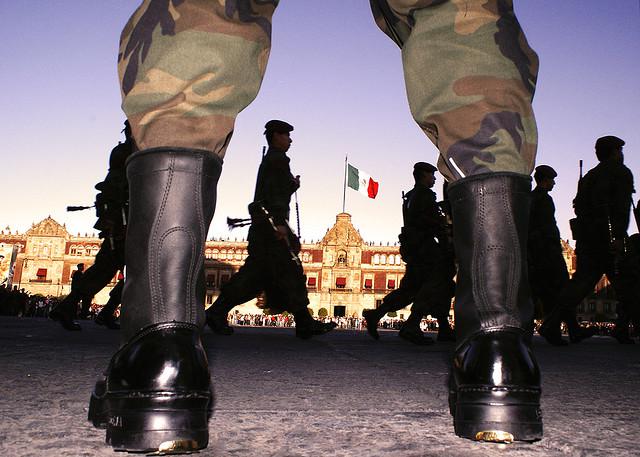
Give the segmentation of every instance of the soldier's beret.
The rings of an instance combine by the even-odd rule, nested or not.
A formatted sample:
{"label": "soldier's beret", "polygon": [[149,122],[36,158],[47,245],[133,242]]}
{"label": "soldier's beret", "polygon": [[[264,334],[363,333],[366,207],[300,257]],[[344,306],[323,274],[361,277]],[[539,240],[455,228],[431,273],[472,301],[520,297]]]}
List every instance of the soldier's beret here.
{"label": "soldier's beret", "polygon": [[418,162],[414,164],[414,171],[418,171],[434,173],[437,169],[436,167],[428,163],[424,162]]}
{"label": "soldier's beret", "polygon": [[535,170],[534,177],[547,178],[553,178],[557,177],[557,173],[551,166],[545,165],[540,165],[535,168]]}
{"label": "soldier's beret", "polygon": [[269,120],[265,125],[265,130],[264,135],[268,132],[284,133],[288,133],[294,130],[293,126],[286,122],[281,120]]}
{"label": "soldier's beret", "polygon": [[599,138],[598,138],[595,144],[595,148],[598,152],[598,150],[610,150],[619,148],[625,145],[625,141],[615,136],[604,136]]}

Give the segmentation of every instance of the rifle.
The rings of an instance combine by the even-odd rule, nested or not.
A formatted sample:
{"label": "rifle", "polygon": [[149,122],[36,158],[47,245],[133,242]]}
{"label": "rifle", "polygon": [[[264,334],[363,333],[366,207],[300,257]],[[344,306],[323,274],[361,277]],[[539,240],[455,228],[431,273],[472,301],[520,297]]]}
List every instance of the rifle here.
{"label": "rifle", "polygon": [[[582,237],[582,229],[580,221],[577,216],[569,220],[570,229],[572,233],[572,237],[575,242]],[[581,182],[583,178],[583,161],[581,158],[579,161],[579,170],[578,193],[579,191]],[[575,213],[576,207],[575,198],[573,202],[574,211]]]}
{"label": "rifle", "polygon": [[[230,230],[239,227],[249,225],[253,222],[267,222],[275,234],[280,233],[271,215],[261,202],[254,202],[249,205],[249,212],[251,216],[250,218],[233,218],[227,217],[227,223]],[[301,266],[301,261],[293,249],[288,237],[283,237],[288,251],[291,256],[291,259],[296,265]],[[293,232],[285,221],[285,224],[291,233]]]}
{"label": "rifle", "polygon": [[70,212],[86,210],[86,209],[90,209],[95,207],[95,203],[94,205],[88,206],[68,206],[66,207],[66,211]]}

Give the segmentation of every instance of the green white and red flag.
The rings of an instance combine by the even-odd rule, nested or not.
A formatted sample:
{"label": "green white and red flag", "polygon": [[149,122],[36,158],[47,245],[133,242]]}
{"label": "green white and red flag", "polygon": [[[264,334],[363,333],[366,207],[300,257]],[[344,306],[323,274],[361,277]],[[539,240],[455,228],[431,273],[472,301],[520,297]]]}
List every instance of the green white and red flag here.
{"label": "green white and red flag", "polygon": [[369,174],[357,168],[350,164],[347,164],[347,186],[370,198],[374,199],[378,193],[379,183],[371,178]]}

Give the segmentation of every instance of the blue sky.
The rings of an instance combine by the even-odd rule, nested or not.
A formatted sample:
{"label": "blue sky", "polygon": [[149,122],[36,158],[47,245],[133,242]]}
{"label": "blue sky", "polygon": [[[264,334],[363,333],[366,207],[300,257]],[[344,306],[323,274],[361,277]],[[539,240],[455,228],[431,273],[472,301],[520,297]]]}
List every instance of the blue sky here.
{"label": "blue sky", "polygon": [[[342,208],[344,157],[380,182],[380,195],[372,201],[348,189],[346,207],[366,241],[395,242],[401,225],[401,192],[412,187],[411,168],[415,161],[435,162],[438,153],[414,123],[408,111],[398,48],[374,25],[366,0],[324,0],[320,2],[282,0],[274,18],[273,47],[262,90],[254,103],[238,116],[235,134],[226,157],[216,213],[209,236],[244,238],[246,231],[227,232],[226,216],[243,217],[252,195],[263,142],[263,125],[270,118],[281,118],[293,123],[292,170],[301,176],[300,202],[302,237],[307,240],[321,238]],[[92,204],[95,193],[93,185],[104,178],[109,151],[119,141],[123,119],[116,69],[119,33],[137,3],[123,0],[67,0],[63,1],[25,0],[0,4],[3,27],[0,31],[1,88],[0,135],[3,141],[1,172],[3,203],[0,210],[0,226],[23,231],[49,214],[74,232],[92,232],[93,212],[65,213],[68,204]],[[567,220],[572,216],[571,201],[575,193],[579,159],[584,159],[585,171],[596,165],[592,144],[599,135],[614,134],[626,140],[626,163],[640,180],[640,132],[638,110],[640,103],[640,8],[638,0],[516,0],[516,11],[530,43],[540,56],[541,65],[534,107],[539,126],[538,164],[547,163],[560,172],[553,195],[563,238],[570,237]],[[438,194],[443,179],[438,175]]]}

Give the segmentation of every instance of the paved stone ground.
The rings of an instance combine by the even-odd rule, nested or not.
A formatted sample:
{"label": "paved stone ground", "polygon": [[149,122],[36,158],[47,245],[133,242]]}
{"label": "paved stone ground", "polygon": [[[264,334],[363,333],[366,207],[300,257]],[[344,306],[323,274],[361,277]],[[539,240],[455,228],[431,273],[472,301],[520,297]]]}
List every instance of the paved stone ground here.
{"label": "paved stone ground", "polygon": [[[372,341],[363,331],[337,331],[305,342],[295,338],[291,329],[239,328],[232,337],[219,337],[205,331],[204,342],[208,352],[217,399],[215,412],[210,424],[210,447],[199,454],[205,456],[361,456],[514,456],[638,456],[637,442],[640,436],[640,345],[624,346],[602,336],[565,348],[553,348],[537,337],[533,343],[543,372],[543,407],[545,438],[538,443],[505,445],[482,444],[456,438],[448,411],[445,382],[452,344],[417,347],[401,341],[393,331],[384,332],[380,341]],[[104,431],[92,428],[86,420],[88,398],[95,379],[106,366],[120,335],[85,321],[82,332],[68,333],[47,319],[0,317],[0,456],[118,456],[104,442]]]}

